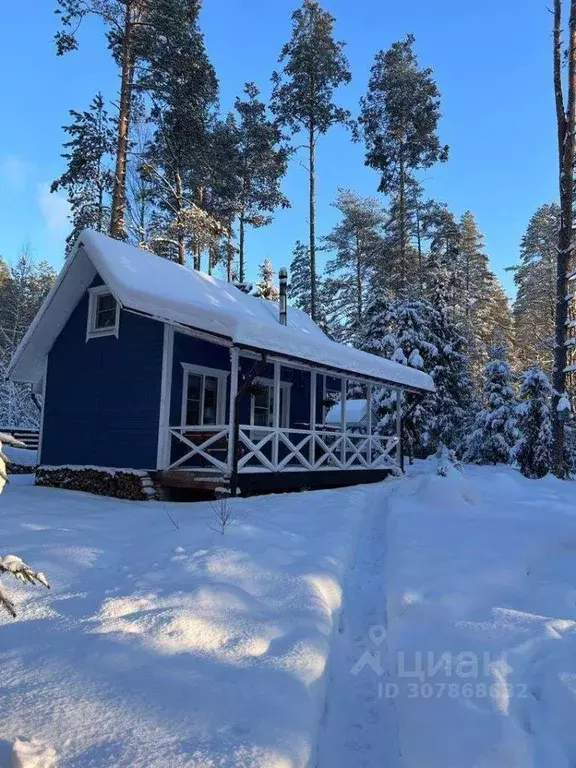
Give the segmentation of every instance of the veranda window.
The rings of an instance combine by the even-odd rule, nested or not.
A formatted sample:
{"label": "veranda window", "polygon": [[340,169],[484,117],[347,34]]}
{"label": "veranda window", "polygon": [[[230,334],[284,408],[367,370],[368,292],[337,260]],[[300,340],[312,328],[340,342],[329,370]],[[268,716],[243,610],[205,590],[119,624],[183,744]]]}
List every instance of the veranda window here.
{"label": "veranda window", "polygon": [[[258,390],[251,397],[251,425],[263,427],[274,427],[274,387],[273,383],[265,382],[258,382]],[[279,422],[280,426],[285,428],[289,426],[289,397],[290,389],[287,383],[280,384],[280,417]]]}
{"label": "veranda window", "polygon": [[182,415],[182,424],[188,426],[209,426],[222,424],[224,419],[225,396],[226,390],[226,373],[213,372],[210,370],[205,372],[201,370],[190,366],[184,370],[184,381]]}

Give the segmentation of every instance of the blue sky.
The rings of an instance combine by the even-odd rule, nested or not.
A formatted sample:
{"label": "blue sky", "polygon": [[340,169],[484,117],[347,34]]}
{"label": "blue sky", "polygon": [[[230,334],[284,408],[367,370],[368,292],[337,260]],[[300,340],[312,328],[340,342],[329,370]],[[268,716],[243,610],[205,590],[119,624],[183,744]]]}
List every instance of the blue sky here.
{"label": "blue sky", "polygon": [[[337,18],[337,36],[346,41],[354,82],[339,94],[340,102],[356,113],[360,96],[364,93],[374,53],[409,32],[414,33],[421,64],[433,67],[442,95],[441,139],[452,147],[450,161],[423,174],[428,195],[447,202],[456,215],[470,209],[476,214],[493,266],[510,293],[513,289],[512,279],[503,269],[515,261],[521,236],[531,215],[539,205],[557,197],[553,101],[550,80],[551,17],[543,0],[485,0],[469,3],[458,0],[325,0],[325,5]],[[31,10],[29,3],[12,3],[2,9],[5,33],[0,51],[2,119],[0,123],[0,254],[10,261],[24,243],[29,243],[38,258],[46,258],[60,268],[67,229],[65,200],[49,193],[49,183],[61,173],[62,129],[70,108],[83,109],[99,89],[113,99],[118,80],[99,25],[92,23],[81,30],[79,51],[58,59],[52,39],[57,26],[52,0],[44,0]],[[268,96],[270,74],[290,30],[290,14],[297,0],[205,0],[202,19],[207,48],[220,80],[222,110],[227,112],[246,80],[254,80]],[[331,205],[339,186],[352,188],[364,195],[376,194],[378,175],[363,166],[363,145],[353,145],[345,130],[335,129],[320,141],[318,161],[318,233],[327,232],[337,218]],[[268,254],[276,267],[289,263],[294,240],[307,238],[307,181],[304,169],[294,162],[283,186],[293,205],[290,210],[278,213],[271,226],[248,235],[249,272],[253,275],[258,263]]]}

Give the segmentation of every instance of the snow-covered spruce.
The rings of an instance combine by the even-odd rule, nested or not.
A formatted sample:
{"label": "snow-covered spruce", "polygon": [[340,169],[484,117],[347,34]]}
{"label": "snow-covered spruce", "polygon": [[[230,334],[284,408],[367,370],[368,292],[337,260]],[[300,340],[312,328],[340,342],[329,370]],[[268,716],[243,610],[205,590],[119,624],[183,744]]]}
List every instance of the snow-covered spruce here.
{"label": "snow-covered spruce", "polygon": [[[25,583],[36,584],[40,584],[49,588],[49,584],[46,578],[42,572],[36,572],[25,563],[18,557],[14,555],[7,555],[3,557],[0,555],[0,574],[6,573],[10,573],[17,579]],[[7,472],[7,465],[9,461],[2,449],[4,443],[17,448],[25,448],[24,444],[5,433],[0,433],[0,494],[8,481]],[[0,607],[4,608],[12,617],[16,617],[16,610],[14,604],[1,584],[0,585]]]}
{"label": "snow-covered spruce", "polygon": [[547,376],[537,365],[534,365],[524,372],[520,389],[520,397],[521,401],[517,408],[518,420],[518,427],[520,438],[515,449],[514,454],[523,475],[530,478],[542,478],[551,470],[553,459],[552,402],[553,390]]}
{"label": "snow-covered spruce", "polygon": [[264,261],[259,267],[259,273],[258,278],[255,284],[255,295],[258,297],[274,301],[278,301],[279,291],[275,281],[275,272],[271,261],[267,256]]}
{"label": "snow-covered spruce", "polygon": [[432,359],[432,367],[429,371],[436,386],[436,392],[431,399],[431,414],[429,428],[429,442],[431,448],[438,449],[444,446],[453,451],[458,451],[462,449],[473,398],[473,388],[468,365],[468,357],[464,352],[466,345],[466,340],[460,332],[448,307],[448,301],[450,276],[447,269],[434,256],[429,263],[429,284],[434,312],[429,312],[428,327],[429,338],[436,348],[436,353]]}
{"label": "snow-covered spruce", "polygon": [[[364,348],[368,351],[415,369],[430,371],[437,353],[437,349],[430,336],[430,319],[434,311],[429,302],[406,300],[388,300],[376,293],[369,308]],[[397,393],[402,399],[402,420],[404,444],[408,455],[411,459],[418,450],[426,447],[429,439],[429,429],[431,414],[431,399],[427,398],[415,400],[413,396]],[[383,434],[394,434],[396,427],[396,391],[381,390],[375,394],[374,400],[380,416],[379,429]]]}
{"label": "snow-covered spruce", "polygon": [[517,399],[512,383],[512,374],[508,365],[506,349],[501,344],[493,348],[492,359],[485,367],[482,406],[476,416],[471,433],[467,441],[464,460],[471,463],[486,464],[510,463],[513,458],[513,451],[518,438],[516,406],[517,408]]}

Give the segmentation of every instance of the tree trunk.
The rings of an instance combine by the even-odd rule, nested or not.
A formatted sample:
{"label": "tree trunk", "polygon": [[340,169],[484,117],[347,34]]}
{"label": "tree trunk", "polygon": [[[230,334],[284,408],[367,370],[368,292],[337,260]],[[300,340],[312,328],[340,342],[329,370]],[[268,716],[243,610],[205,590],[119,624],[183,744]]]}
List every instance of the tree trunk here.
{"label": "tree trunk", "polygon": [[315,236],[315,132],[314,125],[311,121],[309,131],[309,233],[310,267],[310,313],[313,320],[316,321],[317,315],[316,257]]}
{"label": "tree trunk", "polygon": [[356,235],[356,293],[357,315],[357,325],[359,330],[360,328],[363,317],[363,307],[362,284],[362,276],[361,253],[360,239],[357,232]]}
{"label": "tree trunk", "polygon": [[420,295],[421,297],[423,295],[424,283],[423,258],[422,247],[421,225],[419,204],[417,204],[415,213],[416,213],[417,240],[418,258],[418,266],[419,278],[418,283]]}
{"label": "tree trunk", "polygon": [[400,199],[399,203],[400,207],[400,220],[399,224],[400,230],[400,292],[404,298],[406,283],[406,212],[405,189],[405,172],[404,149],[402,142],[400,149],[400,190],[399,188]]}
{"label": "tree trunk", "polygon": [[233,277],[234,255],[233,233],[234,219],[233,215],[231,215],[229,221],[228,231],[227,254],[227,281],[232,282]]}
{"label": "tree trunk", "polygon": [[559,417],[557,408],[559,400],[565,390],[566,378],[565,370],[567,357],[566,340],[567,300],[566,302],[568,268],[572,251],[574,188],[574,165],[576,152],[575,135],[576,105],[576,0],[570,0],[570,11],[568,55],[568,71],[566,109],[562,85],[562,45],[561,41],[562,25],[562,0],[554,0],[554,81],[558,134],[559,160],[559,177],[561,216],[559,236],[556,278],[556,308],[554,368],[553,372],[555,429],[554,434],[554,466],[555,474],[560,477],[566,477],[566,468],[564,458],[564,423]]}
{"label": "tree trunk", "polygon": [[118,121],[115,171],[112,200],[112,206],[110,228],[110,236],[119,239],[125,239],[126,235],[125,217],[126,197],[126,177],[131,105],[134,71],[134,60],[133,43],[135,0],[126,0],[126,7],[122,48],[120,101]]}
{"label": "tree trunk", "polygon": [[239,218],[239,279],[240,283],[244,283],[245,277],[244,249],[245,247],[245,216],[244,211],[241,211]]}
{"label": "tree trunk", "polygon": [[[175,203],[176,215],[179,216],[183,209],[183,188],[182,179],[179,171],[175,171],[174,176],[174,184],[176,196],[175,199]],[[186,250],[184,234],[180,225],[178,228],[177,241],[177,262],[182,265],[184,265],[186,261]]]}

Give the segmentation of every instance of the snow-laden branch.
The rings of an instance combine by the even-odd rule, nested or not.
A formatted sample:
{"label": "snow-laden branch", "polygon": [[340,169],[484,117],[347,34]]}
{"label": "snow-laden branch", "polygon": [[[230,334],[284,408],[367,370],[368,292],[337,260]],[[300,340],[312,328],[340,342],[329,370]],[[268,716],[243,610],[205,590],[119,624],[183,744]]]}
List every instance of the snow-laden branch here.
{"label": "snow-laden branch", "polygon": [[[39,584],[44,586],[49,589],[50,586],[44,574],[40,572],[35,571],[18,557],[14,555],[8,555],[4,557],[0,557],[0,574],[9,573],[21,582],[34,585]],[[10,613],[13,618],[17,616],[14,604],[0,584],[0,604]]]}
{"label": "snow-laden branch", "polygon": [[[50,588],[48,581],[43,573],[35,571],[23,561],[20,557],[13,555],[7,555],[0,558],[0,575],[7,573],[11,574],[18,580],[26,584],[38,584]],[[0,432],[0,494],[8,480],[6,466],[9,462],[2,450],[3,443],[20,448],[26,448],[25,444],[17,440],[10,435]],[[4,588],[0,584],[0,607],[3,607],[13,618],[17,616],[14,603],[9,597]]]}

